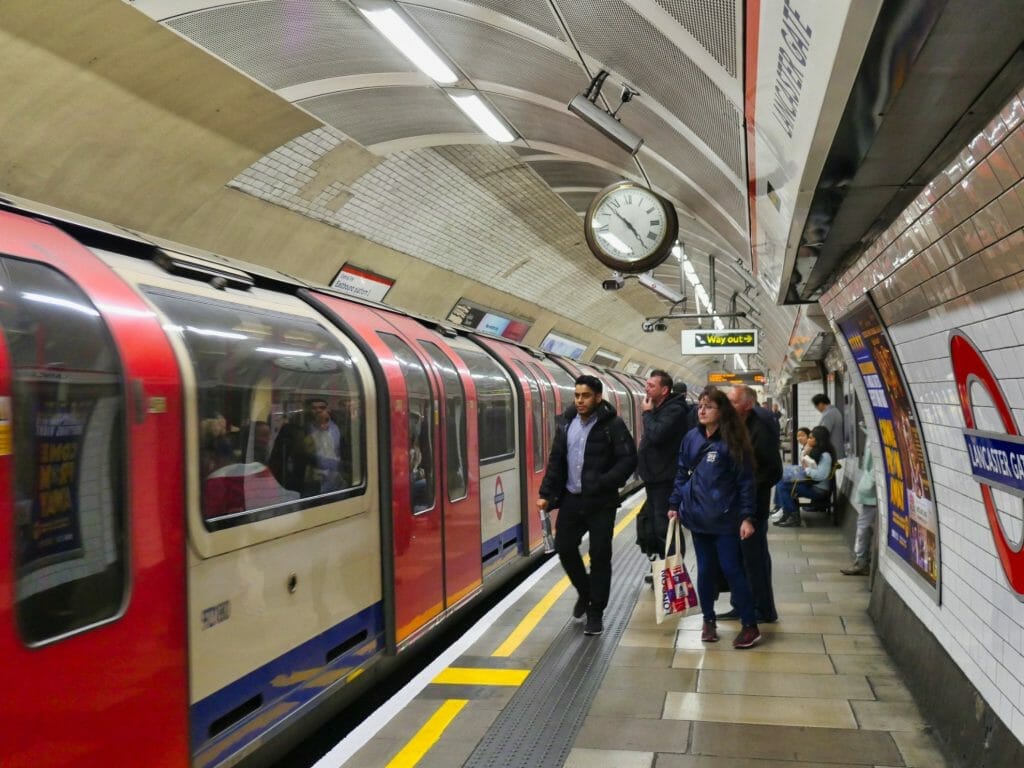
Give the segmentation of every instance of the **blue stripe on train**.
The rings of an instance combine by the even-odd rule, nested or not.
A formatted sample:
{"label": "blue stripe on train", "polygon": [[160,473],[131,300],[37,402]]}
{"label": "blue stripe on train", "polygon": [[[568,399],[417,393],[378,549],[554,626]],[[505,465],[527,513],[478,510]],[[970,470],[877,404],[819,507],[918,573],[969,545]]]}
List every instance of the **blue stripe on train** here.
{"label": "blue stripe on train", "polygon": [[[196,703],[190,707],[190,738],[192,752],[197,758],[204,754],[209,764],[220,762],[260,737],[333,684],[366,664],[384,648],[382,605],[378,602]],[[215,722],[250,701],[254,707],[237,721],[211,737],[210,732]],[[327,655],[348,641],[353,645],[328,663]],[[260,716],[276,705],[280,716],[267,718]]]}
{"label": "blue stripe on train", "polygon": [[522,524],[519,523],[501,532],[496,536],[482,543],[481,548],[481,553],[494,552],[491,556],[482,560],[484,566],[502,559],[508,555],[513,544],[517,553],[524,553],[524,543],[522,539]]}

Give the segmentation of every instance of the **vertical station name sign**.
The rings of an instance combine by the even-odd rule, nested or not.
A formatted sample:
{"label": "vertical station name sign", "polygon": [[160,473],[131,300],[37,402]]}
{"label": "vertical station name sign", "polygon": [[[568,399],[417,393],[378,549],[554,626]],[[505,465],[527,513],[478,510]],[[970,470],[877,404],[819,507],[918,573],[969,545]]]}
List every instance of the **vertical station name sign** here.
{"label": "vertical station name sign", "polygon": [[887,545],[930,590],[937,603],[940,597],[940,556],[937,511],[920,424],[897,358],[881,320],[870,299],[865,299],[837,321],[862,378],[878,428],[883,451],[888,524]]}

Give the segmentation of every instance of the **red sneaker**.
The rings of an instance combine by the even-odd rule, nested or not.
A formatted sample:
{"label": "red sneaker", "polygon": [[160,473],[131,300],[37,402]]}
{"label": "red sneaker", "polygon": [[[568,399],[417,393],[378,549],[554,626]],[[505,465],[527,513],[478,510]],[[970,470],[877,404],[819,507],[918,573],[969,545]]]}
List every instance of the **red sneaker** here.
{"label": "red sneaker", "polygon": [[744,626],[733,642],[733,647],[739,649],[746,649],[754,646],[762,637],[756,624],[749,626]]}
{"label": "red sneaker", "polygon": [[704,620],[701,638],[702,642],[718,642],[719,638],[717,631],[715,620],[708,621]]}

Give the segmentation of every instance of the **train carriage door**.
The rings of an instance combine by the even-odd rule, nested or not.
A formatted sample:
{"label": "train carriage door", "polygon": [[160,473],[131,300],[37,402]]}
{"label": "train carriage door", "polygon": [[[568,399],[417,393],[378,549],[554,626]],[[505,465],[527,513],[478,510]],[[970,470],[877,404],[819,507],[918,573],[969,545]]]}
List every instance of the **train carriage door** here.
{"label": "train carriage door", "polygon": [[436,343],[418,338],[420,345],[428,355],[441,381],[444,396],[441,405],[441,465],[443,482],[445,587],[446,607],[450,607],[473,594],[482,583],[482,570],[479,555],[480,530],[479,503],[479,476],[475,467],[471,470],[469,445],[471,440],[476,444],[475,397],[467,397],[466,386],[474,386],[466,371],[465,381],[451,356]]}
{"label": "train carriage door", "polygon": [[[526,418],[529,450],[526,454],[527,460],[527,508],[529,509],[530,501],[538,497],[546,466],[548,443],[545,436],[544,405],[540,386],[533,372],[524,363],[513,359],[512,364],[519,376],[521,381],[526,380],[530,396],[524,399],[527,409]],[[529,517],[529,545],[527,551],[542,545],[542,533],[539,524],[533,524],[535,518]]]}
{"label": "train carriage door", "polygon": [[5,766],[96,766],[137,764],[141,756],[158,765],[188,765],[184,531],[182,523],[181,394],[173,353],[159,323],[144,303],[95,256],[52,226],[0,213],[0,421],[0,526],[5,553],[0,558],[0,656],[5,669],[4,724],[0,731],[0,762]]}
{"label": "train carriage door", "polygon": [[395,559],[394,578],[396,624],[396,640],[400,643],[407,640],[443,611],[445,607],[443,521],[439,499],[439,457],[438,453],[439,397],[430,366],[416,354],[407,342],[394,333],[378,331],[377,334],[390,350],[400,370],[405,392],[396,392],[391,404],[392,466]]}

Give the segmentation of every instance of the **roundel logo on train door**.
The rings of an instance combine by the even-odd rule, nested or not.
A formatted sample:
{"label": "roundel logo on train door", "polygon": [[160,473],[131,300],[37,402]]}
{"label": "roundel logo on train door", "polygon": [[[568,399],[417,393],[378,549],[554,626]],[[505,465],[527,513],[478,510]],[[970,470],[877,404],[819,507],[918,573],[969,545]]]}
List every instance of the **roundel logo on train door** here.
{"label": "roundel logo on train door", "polygon": [[499,521],[501,520],[503,512],[503,504],[505,497],[502,482],[500,474],[496,479],[494,495],[494,502],[496,515]]}
{"label": "roundel logo on train door", "polygon": [[[964,437],[968,442],[968,453],[971,457],[971,437],[977,434],[983,438],[990,433],[978,432],[971,394],[972,385],[977,384],[983,387],[991,399],[1005,431],[1005,438],[1012,442],[1021,443],[1020,432],[999,383],[979,351],[965,334],[955,330],[950,337],[950,353],[958,395],[967,432]],[[975,479],[979,484],[987,517],[999,559],[1010,585],[1019,596],[1024,596],[1024,552],[1020,543],[1016,547],[1008,541],[1001,522],[992,492],[992,486],[982,480],[975,471]]]}

